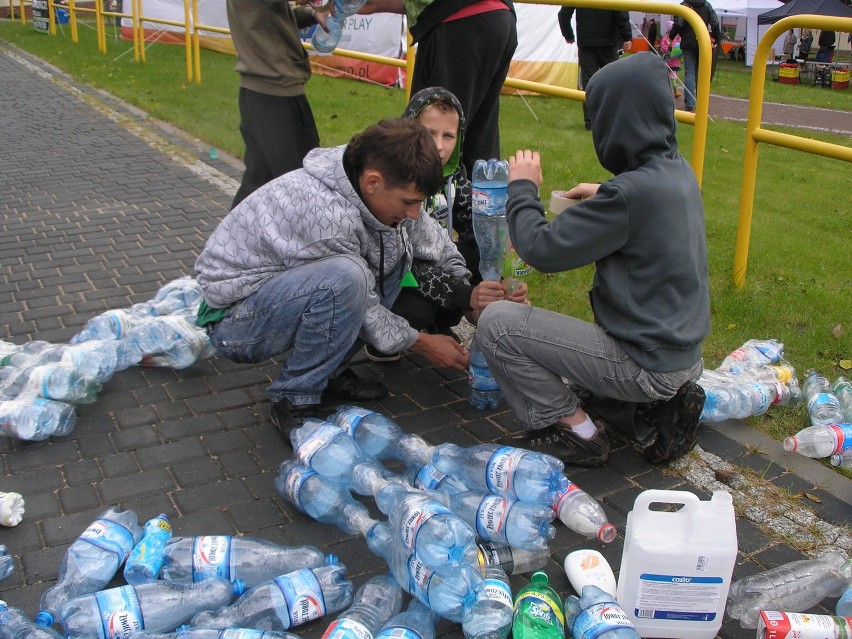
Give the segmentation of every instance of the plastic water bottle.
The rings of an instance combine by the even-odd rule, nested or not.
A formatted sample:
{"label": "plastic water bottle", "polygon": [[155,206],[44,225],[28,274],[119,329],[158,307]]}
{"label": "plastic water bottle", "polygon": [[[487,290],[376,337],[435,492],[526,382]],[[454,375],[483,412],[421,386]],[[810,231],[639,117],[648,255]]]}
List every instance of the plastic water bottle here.
{"label": "plastic water bottle", "polygon": [[11,527],[17,526],[21,521],[24,515],[25,501],[22,495],[16,492],[0,492],[0,525]]}
{"label": "plastic water bottle", "polygon": [[793,397],[788,388],[779,383],[753,382],[743,382],[733,377],[729,383],[719,384],[711,384],[701,380],[699,382],[705,392],[705,402],[700,419],[706,421],[720,422],[729,419],[744,419],[748,417],[763,414],[773,405],[790,405]]}
{"label": "plastic water bottle", "polygon": [[478,410],[497,409],[502,402],[503,397],[498,385],[491,373],[484,355],[474,339],[470,344],[469,355],[468,381],[469,391],[469,403]]}
{"label": "plastic water bottle", "polygon": [[852,469],[852,453],[847,453],[845,454],[835,454],[831,455],[830,459],[830,463],[832,466],[847,469]]}
{"label": "plastic water bottle", "polygon": [[513,547],[532,550],[547,549],[548,541],[555,537],[556,531],[551,524],[555,517],[554,509],[543,505],[509,499],[509,498],[480,491],[468,491],[450,496],[450,509],[466,522],[475,528],[477,535],[484,540],[505,543]]}
{"label": "plastic water bottle", "polygon": [[375,554],[385,560],[401,587],[442,617],[458,623],[463,623],[471,618],[472,609],[483,583],[482,577],[478,571],[465,564],[435,570],[427,566],[413,554],[409,554],[392,532],[388,522],[377,522],[368,532],[366,539],[368,548]]}
{"label": "plastic water bottle", "polygon": [[586,536],[594,536],[604,543],[610,543],[616,538],[617,532],[615,526],[610,523],[601,505],[573,482],[569,482],[568,486],[559,493],[554,508],[556,515],[563,524],[574,532]]}
{"label": "plastic water bottle", "polygon": [[570,595],[565,600],[564,607],[566,623],[574,639],[593,639],[599,637],[603,639],[639,639],[639,635],[632,623],[621,607],[615,600],[614,595],[605,592],[595,585],[587,585],[582,588],[581,597]]}
{"label": "plastic water bottle", "polygon": [[389,620],[377,634],[375,639],[435,639],[436,616],[433,611],[416,599],[412,599],[406,611],[398,613]]}
{"label": "plastic water bottle", "polygon": [[180,337],[167,317],[153,317],[141,322],[126,332],[125,338],[132,357],[141,363],[148,357],[152,355],[169,351]]}
{"label": "plastic water bottle", "polygon": [[91,340],[114,340],[124,338],[129,330],[145,319],[145,316],[123,309],[115,309],[106,311],[88,320],[81,332],[71,338],[70,343],[75,344]]}
{"label": "plastic water bottle", "polygon": [[311,569],[306,568],[280,576],[251,588],[230,605],[215,611],[200,612],[191,619],[191,626],[222,628],[229,627],[248,627],[260,630],[271,630],[282,631],[308,622],[312,620],[344,609],[352,603],[352,582],[345,577],[346,567],[338,562],[336,556],[328,555],[325,566]]}
{"label": "plastic water bottle", "polygon": [[492,159],[488,160],[476,160],[471,177],[472,189],[472,224],[480,255],[479,270],[484,280],[499,281],[502,275],[507,241],[506,205],[508,198],[508,164],[505,160]]}
{"label": "plastic water bottle", "polygon": [[462,625],[462,630],[466,639],[507,639],[512,626],[513,614],[513,602],[511,589],[507,575],[500,566],[488,566],[482,588],[473,607],[471,619]]}
{"label": "plastic water bottle", "polygon": [[441,472],[430,463],[424,464],[411,464],[406,469],[406,479],[411,486],[419,490],[428,491],[441,491],[449,495],[470,490],[459,478]]}
{"label": "plastic water bottle", "polygon": [[0,434],[10,437],[31,441],[41,441],[53,436],[62,436],[72,432],[76,422],[76,414],[73,405],[62,402],[39,398],[28,400],[0,401]]}
{"label": "plastic water bottle", "polygon": [[474,530],[447,507],[435,501],[425,493],[414,491],[400,484],[388,483],[375,496],[376,503],[381,511],[388,516],[389,522],[407,553],[414,553],[418,559],[431,568],[439,568],[449,564],[464,563],[471,566],[477,565],[477,551]]}
{"label": "plastic water bottle", "polygon": [[534,571],[544,568],[548,560],[549,550],[526,550],[492,542],[478,543],[480,573],[484,576],[489,566],[499,566],[509,575],[529,574]]}
{"label": "plastic water bottle", "polygon": [[204,330],[195,324],[195,313],[190,317],[178,310],[175,314],[160,317],[156,320],[172,335],[171,343],[163,350],[154,355],[145,358],[142,362],[144,366],[158,366],[179,369],[187,368],[210,354],[208,352],[212,347],[209,338]]}
{"label": "plastic water bottle", "polygon": [[357,13],[367,0],[333,0],[335,14],[329,14],[326,21],[327,33],[318,25],[313,33],[311,42],[315,52],[322,54],[329,54],[338,46],[345,26],[346,19]]}
{"label": "plastic water bottle", "polygon": [[803,384],[803,392],[812,426],[827,425],[840,423],[842,416],[842,411],[837,397],[833,394],[829,380],[815,371],[810,371]]}
{"label": "plastic water bottle", "polygon": [[292,504],[299,510],[321,523],[331,524],[350,534],[364,535],[375,522],[370,516],[365,506],[354,499],[346,488],[331,483],[311,469],[294,460],[287,460],[281,464],[278,475],[274,481],[276,490],[286,501]]}
{"label": "plastic water bottle", "polygon": [[11,607],[4,601],[0,601],[0,639],[61,639],[62,635],[51,628],[42,627],[33,622],[23,611],[18,608]]}
{"label": "plastic water bottle", "polygon": [[370,579],[360,586],[354,595],[353,604],[330,624],[323,635],[323,639],[372,639],[388,620],[402,609],[402,590],[392,575],[382,575]]}
{"label": "plastic water bottle", "polygon": [[125,637],[135,630],[147,630],[155,632],[171,631],[200,611],[221,608],[229,603],[245,589],[241,581],[233,582],[223,579],[209,579],[197,584],[183,584],[159,581],[132,586],[128,585],[74,598],[61,606],[59,616],[67,639],[98,637]]}
{"label": "plastic water bottle", "polygon": [[27,363],[33,365],[54,363],[73,369],[79,373],[88,382],[102,383],[108,380],[117,369],[118,350],[109,347],[120,344],[118,340],[102,341],[94,341],[73,345],[58,345],[39,340],[23,345],[23,352],[30,354],[33,358]]}
{"label": "plastic water bottle", "polygon": [[288,632],[264,631],[247,628],[192,628],[184,625],[174,632],[164,633],[158,633],[143,631],[135,632],[130,635],[128,639],[301,639],[296,635]]}
{"label": "plastic water bottle", "polygon": [[72,598],[97,592],[103,589],[117,573],[142,534],[136,513],[131,510],[120,511],[113,507],[100,514],[71,545],[66,552],[60,565],[56,584],[42,594],[39,612],[35,620],[43,626],[51,626],[60,606]]}
{"label": "plastic water bottle", "polygon": [[467,485],[523,501],[536,502],[547,505],[553,505],[560,492],[566,488],[569,482],[563,474],[564,464],[557,458],[523,449],[495,444],[482,444],[466,448],[449,443],[435,447],[432,463],[442,472],[460,477]]}
{"label": "plastic water bottle", "polygon": [[518,592],[514,603],[512,633],[513,639],[563,639],[565,635],[565,620],[561,600],[558,594],[549,584],[547,574],[542,571],[536,571],[531,577],[531,581]]}
{"label": "plastic water bottle", "polygon": [[292,447],[296,456],[304,465],[309,466],[328,480],[341,485],[349,485],[353,467],[367,459],[356,442],[342,428],[318,419],[307,419],[302,426],[293,430],[290,435]]}
{"label": "plastic water bottle", "polygon": [[839,376],[835,382],[832,390],[840,405],[842,413],[842,421],[845,423],[852,423],[852,383],[844,376]]}
{"label": "plastic water bottle", "polygon": [[852,575],[852,560],[846,560],[842,554],[832,551],[812,560],[798,560],[736,581],[731,584],[727,611],[730,618],[739,619],[742,628],[756,628],[760,610],[777,610],[791,612],[800,612],[810,609],[827,597],[839,596],[850,586]]}
{"label": "plastic water bottle", "polygon": [[852,448],[852,424],[838,424],[827,426],[811,426],[801,430],[794,435],[786,437],[784,441],[784,449],[789,452],[796,452],[804,456],[814,458],[822,458],[829,457],[834,454],[843,454]]}
{"label": "plastic water bottle", "polygon": [[8,554],[8,548],[4,545],[0,544],[0,581],[4,580],[10,576],[14,571],[14,562],[13,557]]}
{"label": "plastic water bottle", "polygon": [[843,617],[852,617],[852,585],[845,590],[836,603],[835,610],[836,615]]}
{"label": "plastic water bottle", "polygon": [[172,536],[172,528],[168,517],[163,513],[147,521],[144,527],[142,539],[134,547],[126,561],[123,574],[128,584],[137,585],[157,580],[163,567],[165,560],[164,550],[166,544]]}
{"label": "plastic water bottle", "polygon": [[161,579],[183,583],[199,582],[212,577],[224,578],[233,581],[240,580],[248,588],[283,574],[303,568],[319,567],[324,563],[325,557],[321,550],[313,546],[290,547],[279,545],[263,539],[251,537],[213,536],[196,536],[192,537],[175,537],[169,540],[164,549],[164,563]]}
{"label": "plastic water bottle", "polygon": [[88,403],[94,401],[96,393],[100,390],[100,385],[86,380],[80,373],[73,369],[59,364],[50,363],[19,369],[18,376],[6,381],[7,385],[0,391],[3,399],[11,400],[16,399],[28,399],[37,397],[75,403]]}
{"label": "plastic water bottle", "polygon": [[405,433],[395,421],[377,412],[354,406],[340,406],[337,411],[327,418],[327,421],[343,429],[357,442],[364,454],[379,460],[394,459],[407,463],[427,463],[431,458],[433,447],[428,444],[419,436]]}
{"label": "plastic water bottle", "polygon": [[759,368],[770,365],[779,361],[783,355],[784,345],[776,340],[759,340],[753,339],[745,342],[742,346],[731,353],[724,359],[718,370],[731,372],[733,374],[739,374],[745,370]]}
{"label": "plastic water bottle", "polygon": [[403,477],[385,468],[381,462],[370,458],[366,461],[355,465],[352,469],[349,487],[352,492],[365,496],[374,497],[386,483],[397,483],[407,488],[411,487]]}

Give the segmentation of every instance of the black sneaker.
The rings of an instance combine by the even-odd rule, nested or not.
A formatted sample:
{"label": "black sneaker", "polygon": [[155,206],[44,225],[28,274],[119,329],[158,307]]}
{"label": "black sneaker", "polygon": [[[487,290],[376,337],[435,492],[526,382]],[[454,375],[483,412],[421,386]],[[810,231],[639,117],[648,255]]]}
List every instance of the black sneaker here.
{"label": "black sneaker", "polygon": [[665,464],[686,454],[694,448],[697,440],[697,428],[705,400],[705,393],[702,387],[693,382],[686,382],[671,399],[652,404],[645,412],[645,419],[656,432],[656,438],[653,444],[644,449],[643,454],[647,461],[653,464]]}
{"label": "black sneaker", "polygon": [[290,432],[296,428],[300,427],[306,419],[319,417],[319,404],[294,405],[286,398],[276,402],[272,402],[270,416],[273,423],[278,429],[284,437],[289,445],[290,440]]}
{"label": "black sneaker", "polygon": [[602,466],[608,459],[610,446],[604,427],[600,421],[594,420],[597,431],[592,439],[586,440],[573,432],[569,427],[556,424],[541,429],[526,431],[503,437],[498,440],[500,444],[521,448],[550,455],[559,459],[568,465],[591,467]]}
{"label": "black sneaker", "polygon": [[400,360],[401,356],[401,352],[388,353],[384,353],[378,350],[374,347],[370,345],[365,345],[365,351],[366,357],[370,360],[375,362],[382,363],[395,362]]}
{"label": "black sneaker", "polygon": [[337,378],[329,378],[327,388],[322,395],[352,401],[368,401],[381,399],[388,394],[388,389],[384,384],[376,380],[359,377],[351,368],[346,368]]}

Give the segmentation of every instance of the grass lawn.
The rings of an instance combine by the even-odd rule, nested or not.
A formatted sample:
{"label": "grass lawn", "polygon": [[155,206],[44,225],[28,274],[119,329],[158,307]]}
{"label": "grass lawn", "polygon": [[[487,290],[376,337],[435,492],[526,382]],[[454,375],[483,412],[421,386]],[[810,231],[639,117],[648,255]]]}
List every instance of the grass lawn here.
{"label": "grass lawn", "polygon": [[[767,146],[761,148],[747,279],[742,291],[731,284],[744,144],[744,124],[717,119],[709,124],[703,186],[711,277],[712,327],[704,346],[705,366],[715,368],[725,356],[749,338],[775,338],[786,344],[785,355],[801,379],[811,367],[833,379],[848,372],[852,351],[852,219],[850,167],[846,163]],[[237,85],[233,56],[202,51],[203,84],[187,84],[183,48],[156,44],[148,50],[146,65],[133,63],[129,42],[109,39],[107,56],[97,52],[92,31],[81,25],[81,43],[74,45],[67,33],[55,39],[4,20],[0,25],[0,38],[51,62],[80,81],[105,90],[159,118],[180,127],[206,143],[239,156],[243,149],[238,130]],[[543,201],[548,202],[551,190],[567,188],[580,181],[602,181],[610,177],[597,163],[579,105],[553,96],[503,96],[501,104],[501,142],[504,157],[521,147],[540,150],[544,167]],[[307,87],[323,146],[345,143],[353,134],[381,118],[400,115],[405,105],[405,91],[315,75]],[[587,294],[592,274],[592,267],[550,276],[535,274],[528,277],[534,304],[590,319]],[[852,110],[852,90],[839,91],[803,86],[796,87],[767,81],[767,100]],[[778,440],[808,425],[804,407],[776,408],[750,422]],[[751,72],[740,63],[723,62],[711,91],[746,98]],[[692,128],[681,124],[678,137],[683,155],[691,157]],[[851,140],[807,131],[799,134],[848,146]]]}

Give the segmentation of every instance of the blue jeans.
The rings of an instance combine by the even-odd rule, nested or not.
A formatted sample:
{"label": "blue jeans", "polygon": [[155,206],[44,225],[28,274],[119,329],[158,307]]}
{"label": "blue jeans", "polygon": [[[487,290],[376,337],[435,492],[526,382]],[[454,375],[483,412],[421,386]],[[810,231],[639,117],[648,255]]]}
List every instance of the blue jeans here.
{"label": "blue jeans", "polygon": [[286,398],[294,405],[319,403],[330,376],[348,361],[360,345],[358,337],[365,315],[367,290],[367,272],[364,264],[349,256],[335,256],[287,270],[266,281],[256,292],[230,308],[225,318],[214,326],[210,333],[211,341],[219,353],[233,361],[255,363],[292,351],[282,366],[279,374],[267,390],[272,402]]}
{"label": "blue jeans", "polygon": [[694,111],[696,100],[696,80],[698,69],[698,50],[683,49],[684,67],[684,80],[685,90],[684,101],[686,109]]}
{"label": "blue jeans", "polygon": [[564,380],[602,396],[626,402],[644,403],[671,398],[686,381],[698,379],[702,371],[702,361],[687,370],[664,373],[650,371],[639,366],[625,351],[620,342],[597,325],[555,312],[507,301],[490,304],[482,313],[477,326],[475,337],[506,400],[518,420],[528,429],[534,430],[552,425],[561,417],[573,415],[579,406],[579,399]]}

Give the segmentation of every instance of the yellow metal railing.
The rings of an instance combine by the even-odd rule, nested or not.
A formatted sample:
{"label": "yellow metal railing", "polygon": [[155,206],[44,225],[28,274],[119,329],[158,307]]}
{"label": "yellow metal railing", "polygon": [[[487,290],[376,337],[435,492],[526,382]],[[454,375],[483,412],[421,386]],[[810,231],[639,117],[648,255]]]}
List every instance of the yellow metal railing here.
{"label": "yellow metal railing", "polygon": [[758,43],[752,72],[745,146],[743,161],[743,176],[739,204],[739,214],[733,273],[734,285],[741,289],[744,285],[750,239],[758,160],[758,143],[764,143],[799,151],[852,162],[852,148],[761,128],[763,102],[766,76],[766,65],[772,44],[784,33],[795,27],[804,27],[836,31],[841,33],[852,32],[852,18],[823,17],[807,14],[784,18],[770,27]]}
{"label": "yellow metal railing", "polygon": [[[24,0],[18,0],[18,3],[20,15],[20,21],[22,25],[26,25],[27,22],[26,17],[26,13],[24,7]],[[15,12],[15,0],[9,0],[10,14],[10,20],[14,21],[16,19]]]}

